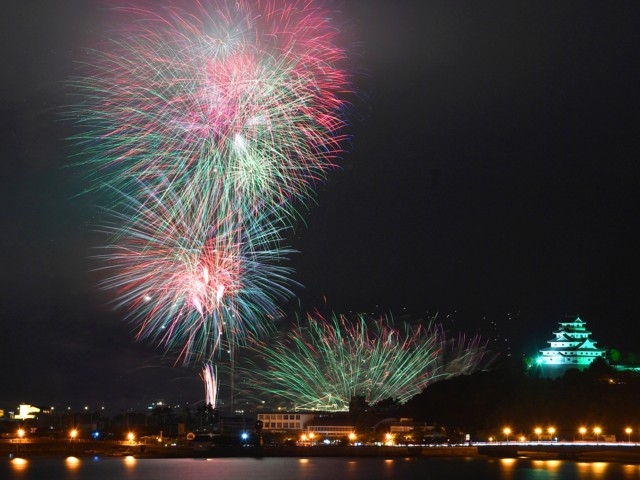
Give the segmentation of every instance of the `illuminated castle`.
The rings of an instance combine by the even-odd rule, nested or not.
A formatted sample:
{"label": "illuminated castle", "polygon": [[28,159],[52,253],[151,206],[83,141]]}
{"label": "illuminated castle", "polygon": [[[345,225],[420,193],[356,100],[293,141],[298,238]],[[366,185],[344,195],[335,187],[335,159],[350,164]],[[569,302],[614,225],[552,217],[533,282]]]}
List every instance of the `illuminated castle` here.
{"label": "illuminated castle", "polygon": [[586,330],[586,323],[577,316],[575,320],[568,322],[559,322],[559,326],[558,330],[554,332],[555,338],[548,341],[550,347],[540,350],[540,356],[538,360],[538,364],[543,367],[550,367],[546,371],[547,376],[558,376],[562,374],[567,370],[571,368],[576,368],[582,370],[586,368],[598,357],[604,357],[606,351],[596,347],[596,342],[590,339],[591,332]]}

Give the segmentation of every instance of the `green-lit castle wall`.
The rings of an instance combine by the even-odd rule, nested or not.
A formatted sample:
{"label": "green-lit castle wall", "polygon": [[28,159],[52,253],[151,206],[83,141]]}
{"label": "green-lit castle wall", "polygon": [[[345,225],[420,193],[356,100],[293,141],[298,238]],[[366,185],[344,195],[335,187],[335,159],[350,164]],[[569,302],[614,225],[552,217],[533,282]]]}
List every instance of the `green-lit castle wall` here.
{"label": "green-lit castle wall", "polygon": [[549,377],[556,377],[561,376],[568,370],[574,368],[581,370],[586,369],[597,357],[604,357],[605,350],[597,348],[596,341],[591,339],[591,332],[586,329],[586,322],[577,317],[569,322],[560,322],[557,330],[552,333],[556,336],[548,341],[549,347],[541,350],[538,359],[538,365],[542,376]]}

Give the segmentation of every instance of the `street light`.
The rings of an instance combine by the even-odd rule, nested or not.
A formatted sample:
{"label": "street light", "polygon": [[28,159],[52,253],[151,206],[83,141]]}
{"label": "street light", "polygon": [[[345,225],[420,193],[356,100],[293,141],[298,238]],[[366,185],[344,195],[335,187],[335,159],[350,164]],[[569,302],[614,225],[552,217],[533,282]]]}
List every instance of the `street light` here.
{"label": "street light", "polygon": [[348,437],[351,443],[353,443],[356,439],[356,434],[353,432],[351,432]]}
{"label": "street light", "polygon": [[542,429],[540,427],[536,427],[534,431],[537,436],[538,440],[538,444],[540,441],[540,436],[542,432]]}
{"label": "street light", "polygon": [[549,435],[551,440],[553,440],[556,429],[553,427],[549,427],[547,431],[548,431]]}
{"label": "street light", "polygon": [[127,435],[127,438],[130,443],[134,443],[135,436],[133,432],[129,432]]}
{"label": "street light", "polygon": [[75,441],[78,435],[78,430],[74,428],[70,431],[69,436],[70,439],[69,446],[73,454],[75,451]]}
{"label": "street light", "polygon": [[506,441],[508,444],[509,438],[509,436],[511,432],[511,429],[509,427],[505,427],[507,428],[504,428],[503,432],[506,437]]}
{"label": "street light", "polygon": [[632,429],[630,427],[626,427],[625,430],[626,435],[627,433],[628,439],[629,444],[630,442],[630,436],[632,432]]}
{"label": "street light", "polygon": [[599,441],[599,436],[602,431],[600,427],[595,427],[594,430],[593,430],[596,435],[596,443],[600,442]]}
{"label": "street light", "polygon": [[17,430],[17,434],[19,438],[19,443],[17,447],[16,448],[18,452],[19,452],[21,448],[21,444],[23,443],[23,439],[25,435],[26,431],[22,428],[20,428]]}
{"label": "street light", "polygon": [[584,436],[587,431],[588,430],[584,427],[580,427],[579,430],[580,435],[581,433],[581,441],[585,442],[584,441]]}

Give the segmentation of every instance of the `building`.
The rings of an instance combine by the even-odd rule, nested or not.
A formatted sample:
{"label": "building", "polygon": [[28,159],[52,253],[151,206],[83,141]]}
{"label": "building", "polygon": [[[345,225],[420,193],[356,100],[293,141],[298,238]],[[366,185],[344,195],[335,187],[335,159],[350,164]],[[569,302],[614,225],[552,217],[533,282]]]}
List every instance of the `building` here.
{"label": "building", "polygon": [[257,414],[257,421],[262,423],[262,435],[286,433],[297,438],[299,436],[305,444],[310,445],[321,443],[329,444],[342,441],[355,435],[355,423],[353,417],[346,412],[335,413],[311,412],[291,412],[279,411],[277,412],[262,412]]}
{"label": "building", "polygon": [[300,431],[305,430],[307,425],[316,415],[312,413],[288,412],[266,412],[257,414],[257,420],[263,422],[263,432],[271,432],[275,431],[279,432]]}
{"label": "building", "polygon": [[312,436],[320,443],[330,443],[339,442],[348,439],[353,440],[355,437],[355,419],[348,413],[344,412],[334,413],[320,414],[315,417],[307,426],[308,435]]}
{"label": "building", "polygon": [[578,317],[568,322],[559,322],[559,328],[554,332],[555,338],[548,341],[550,347],[540,350],[538,362],[544,376],[553,377],[560,376],[569,369],[574,368],[581,370],[586,369],[597,357],[604,357],[606,351],[596,347],[596,342],[590,338],[591,332],[586,329],[586,323]]}

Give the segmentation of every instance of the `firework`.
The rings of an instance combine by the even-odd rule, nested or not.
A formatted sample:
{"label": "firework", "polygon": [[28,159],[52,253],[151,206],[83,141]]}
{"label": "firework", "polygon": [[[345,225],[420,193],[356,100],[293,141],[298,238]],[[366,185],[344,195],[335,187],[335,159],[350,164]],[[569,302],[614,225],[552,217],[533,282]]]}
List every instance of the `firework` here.
{"label": "firework", "polygon": [[282,339],[257,344],[251,348],[258,357],[251,366],[241,368],[243,374],[251,376],[252,387],[258,392],[283,398],[293,403],[299,409],[347,411],[350,400],[355,396],[362,396],[371,404],[390,398],[403,402],[418,393],[438,376],[437,360],[441,344],[433,328],[414,327],[406,323],[395,325],[391,317],[381,317],[375,320],[359,314],[354,320],[341,315],[334,315],[330,318],[308,316],[305,323],[299,322],[293,330]]}
{"label": "firework", "polygon": [[405,322],[395,323],[391,315],[373,319],[360,314],[354,319],[335,314],[329,319],[309,315],[304,323],[299,321],[290,333],[279,339],[255,344],[252,348],[255,359],[240,370],[247,379],[252,396],[268,396],[286,400],[299,409],[334,411],[348,410],[350,400],[356,396],[363,396],[367,402],[374,404],[390,398],[403,403],[433,382],[456,375],[471,373],[480,368],[488,350],[477,337],[468,343],[462,335],[457,341],[448,340],[441,327],[432,321],[427,327],[411,325]]}
{"label": "firework", "polygon": [[239,342],[251,335],[258,335],[268,329],[270,321],[279,316],[278,302],[290,296],[290,270],[282,265],[284,257],[292,251],[280,246],[281,233],[271,221],[260,222],[255,216],[250,223],[244,224],[234,210],[224,215],[222,204],[209,205],[204,199],[195,205],[185,204],[181,196],[165,193],[161,199],[145,188],[148,194],[144,204],[131,199],[131,213],[115,214],[114,227],[105,229],[111,236],[111,243],[99,257],[104,262],[102,287],[116,292],[115,306],[127,309],[130,321],[136,325],[139,338],[149,338],[170,350],[177,350],[184,361],[211,357],[219,345],[222,335],[226,333],[230,342]]}
{"label": "firework", "polygon": [[[232,355],[237,345],[269,330],[272,320],[280,316],[278,303],[290,296],[290,270],[282,265],[290,250],[282,246],[282,233],[313,196],[313,189],[335,166],[344,138],[343,95],[348,89],[344,51],[336,46],[337,32],[331,25],[328,14],[308,0],[243,0],[197,1],[189,2],[161,1],[117,8],[119,28],[104,48],[87,53],[82,75],[69,81],[79,101],[67,112],[79,129],[72,139],[82,148],[77,164],[87,168],[89,189],[109,192],[112,223],[103,228],[111,236],[102,256],[103,288],[116,292],[115,306],[125,308],[139,338],[149,338],[187,363],[195,360],[209,362],[225,340]],[[213,374],[205,366],[204,379],[207,383]]]}
{"label": "firework", "polygon": [[443,377],[447,377],[466,374],[470,374],[483,368],[493,362],[495,355],[490,353],[488,347],[488,342],[479,336],[468,338],[464,334],[460,333],[457,338],[449,338],[444,330],[440,326],[439,331],[441,346],[440,353],[438,357],[439,372]]}
{"label": "firework", "polygon": [[120,8],[126,26],[104,51],[92,52],[85,68],[90,74],[70,81],[82,100],[69,113],[81,129],[74,138],[83,148],[95,189],[107,184],[135,195],[135,183],[140,181],[158,190],[165,187],[181,191],[183,196],[197,195],[203,184],[215,180],[233,201],[253,210],[281,208],[289,216],[293,199],[304,203],[313,193],[312,187],[332,169],[339,154],[344,124],[340,114],[345,102],[339,97],[347,88],[347,79],[341,67],[346,55],[335,44],[337,32],[329,23],[327,14],[307,1],[276,2],[271,0],[255,2],[235,1],[191,2],[188,8],[154,4],[154,9]]}
{"label": "firework", "polygon": [[211,405],[215,410],[217,401],[218,389],[217,378],[215,365],[209,362],[208,362],[203,365],[201,377],[205,385],[205,405]]}

